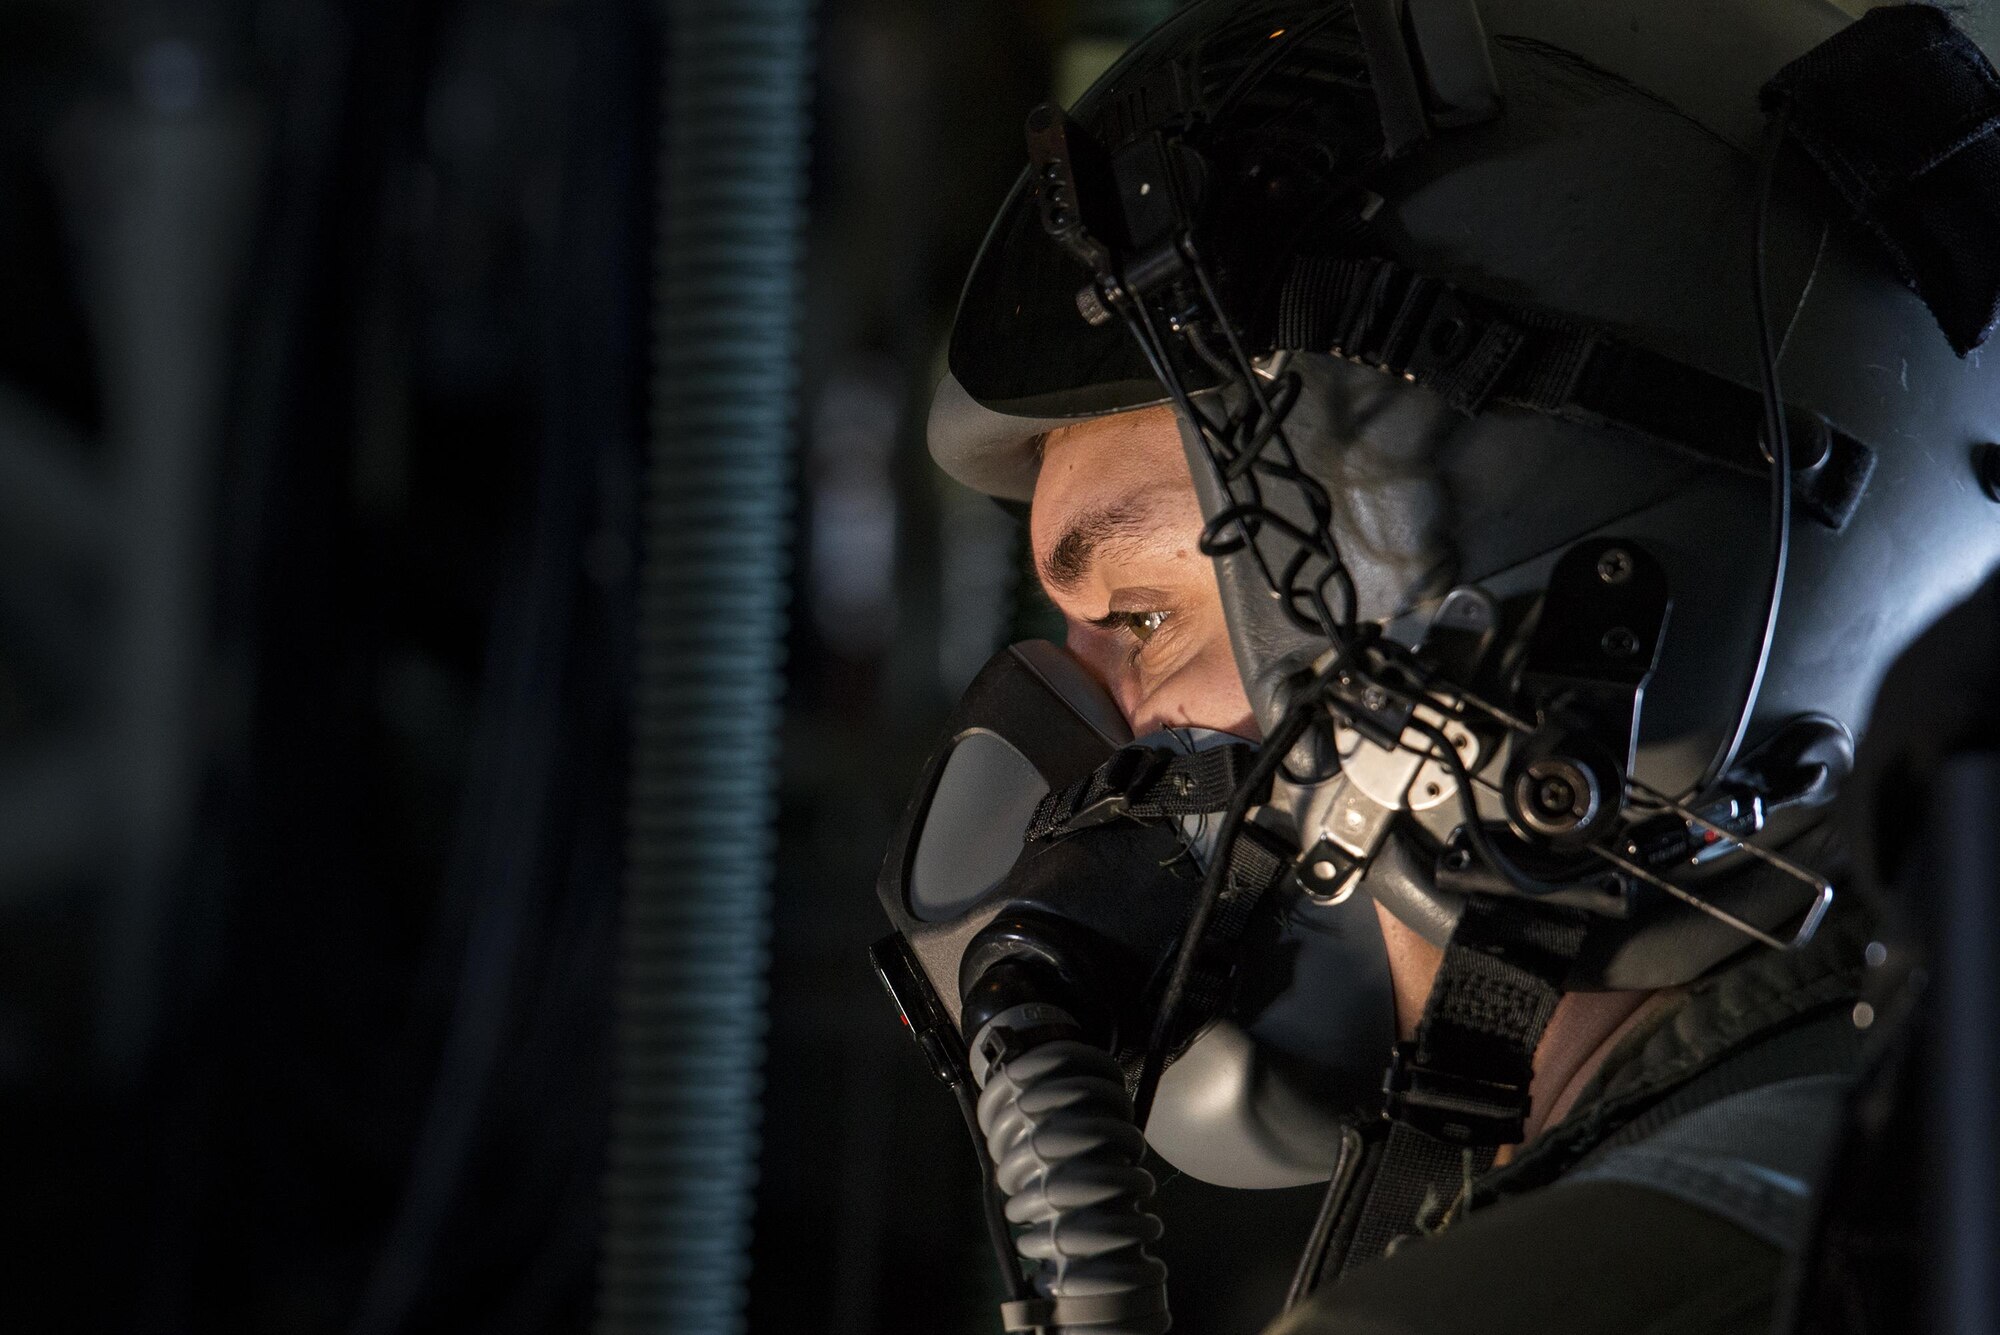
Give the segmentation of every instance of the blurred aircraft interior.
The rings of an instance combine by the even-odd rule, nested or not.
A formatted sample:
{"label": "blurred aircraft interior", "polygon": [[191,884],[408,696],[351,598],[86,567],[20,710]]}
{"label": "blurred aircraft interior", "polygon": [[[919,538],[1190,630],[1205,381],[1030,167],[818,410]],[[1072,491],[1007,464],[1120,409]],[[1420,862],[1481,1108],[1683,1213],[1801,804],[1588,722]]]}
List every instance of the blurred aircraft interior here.
{"label": "blurred aircraft interior", "polygon": [[[669,7],[614,0],[8,0],[0,6],[0,326],[0,1119],[14,1148],[0,1324],[15,1330],[276,1332],[560,1331],[593,1322],[610,1117],[616,944],[632,742],[631,683],[651,373]],[[862,953],[881,928],[871,886],[884,838],[944,707],[1003,638],[1044,628],[1048,612],[1021,586],[1015,522],[930,469],[917,430],[963,267],[1019,166],[1024,109],[1082,84],[1169,7],[1165,0],[842,0],[810,11],[812,79],[782,728],[749,1329],[928,1335],[988,1329],[992,1297],[964,1128],[897,1028]],[[1164,1184],[1172,1265],[1228,1251],[1233,1280],[1182,1300],[1185,1329],[1248,1332],[1282,1285],[1314,1192],[1238,1199],[1185,1179]]]}

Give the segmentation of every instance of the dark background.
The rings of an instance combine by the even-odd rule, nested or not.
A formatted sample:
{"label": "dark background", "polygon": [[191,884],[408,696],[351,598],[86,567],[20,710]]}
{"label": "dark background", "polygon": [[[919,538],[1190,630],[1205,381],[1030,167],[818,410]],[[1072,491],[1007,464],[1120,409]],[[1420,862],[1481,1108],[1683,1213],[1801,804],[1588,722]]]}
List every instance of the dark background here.
{"label": "dark background", "polygon": [[[610,1024],[621,857],[662,68],[658,10],[630,0],[0,0],[0,1123],[7,1151],[0,1326],[11,1330],[267,1332],[570,1331],[590,1324],[610,1090]],[[1079,88],[1169,0],[828,0],[820,14],[796,540],[773,926],[766,1108],[749,1311],[753,1332],[996,1331],[963,1128],[896,1026],[862,956],[883,925],[871,889],[887,828],[944,708],[991,650],[1047,618],[1018,580],[1019,534],[1000,510],[940,479],[916,436],[959,278],[1021,159],[1025,109]],[[1259,1329],[1286,1277],[1315,1193],[1225,1193],[1162,1174],[1179,1328],[1215,1335]]]}

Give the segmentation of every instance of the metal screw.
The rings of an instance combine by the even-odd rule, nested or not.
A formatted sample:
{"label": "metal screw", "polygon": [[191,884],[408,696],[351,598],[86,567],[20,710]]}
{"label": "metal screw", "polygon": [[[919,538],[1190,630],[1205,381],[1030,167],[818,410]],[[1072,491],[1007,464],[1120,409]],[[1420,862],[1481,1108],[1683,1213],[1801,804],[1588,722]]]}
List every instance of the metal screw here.
{"label": "metal screw", "polygon": [[1542,780],[1536,791],[1537,802],[1545,813],[1552,815],[1567,815],[1575,799],[1575,791],[1572,785],[1562,777],[1551,777]]}
{"label": "metal screw", "polygon": [[1987,443],[1979,446],[1975,453],[1975,469],[1982,489],[1991,501],[2000,502],[2000,444]]}
{"label": "metal screw", "polygon": [[1388,696],[1382,688],[1374,686],[1369,686],[1362,691],[1361,702],[1364,708],[1371,712],[1378,712],[1384,709],[1388,702]]}
{"label": "metal screw", "polygon": [[1596,782],[1588,771],[1574,761],[1562,756],[1553,756],[1536,761],[1516,779],[1512,791],[1520,820],[1537,834],[1545,836],[1566,835],[1591,822],[1598,812],[1599,794]]}
{"label": "metal screw", "polygon": [[1596,568],[1600,579],[1607,584],[1620,584],[1630,578],[1633,568],[1632,556],[1622,548],[1613,547],[1600,554]]}
{"label": "metal screw", "polygon": [[1464,870],[1470,866],[1472,859],[1470,851],[1463,848],[1454,848],[1445,855],[1444,864],[1450,870]]}
{"label": "metal screw", "polygon": [[1615,627],[1605,633],[1601,641],[1601,647],[1608,656],[1619,658],[1631,657],[1641,649],[1639,639],[1633,631],[1624,627]]}

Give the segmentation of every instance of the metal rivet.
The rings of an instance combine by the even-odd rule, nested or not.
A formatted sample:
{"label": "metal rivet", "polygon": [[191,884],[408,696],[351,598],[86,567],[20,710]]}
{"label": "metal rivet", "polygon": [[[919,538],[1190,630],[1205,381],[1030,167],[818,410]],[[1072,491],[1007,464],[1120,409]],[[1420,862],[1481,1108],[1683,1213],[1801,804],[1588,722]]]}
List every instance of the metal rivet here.
{"label": "metal rivet", "polygon": [[1880,967],[1886,962],[1888,955],[1887,947],[1881,942],[1877,941],[1870,941],[1864,949],[1864,959],[1867,966],[1872,967]]}
{"label": "metal rivet", "polygon": [[1627,627],[1615,627],[1605,633],[1601,641],[1601,649],[1609,656],[1619,658],[1631,657],[1639,651],[1640,643],[1636,634]]}
{"label": "metal rivet", "polygon": [[1852,1012],[1852,1022],[1855,1028],[1864,1030],[1872,1026],[1876,1017],[1874,1009],[1870,1003],[1864,1001],[1856,1004]]}
{"label": "metal rivet", "polygon": [[1313,863],[1310,868],[1312,876],[1317,880],[1324,882],[1333,881],[1339,875],[1339,870],[1333,862],[1325,860],[1320,860]]}

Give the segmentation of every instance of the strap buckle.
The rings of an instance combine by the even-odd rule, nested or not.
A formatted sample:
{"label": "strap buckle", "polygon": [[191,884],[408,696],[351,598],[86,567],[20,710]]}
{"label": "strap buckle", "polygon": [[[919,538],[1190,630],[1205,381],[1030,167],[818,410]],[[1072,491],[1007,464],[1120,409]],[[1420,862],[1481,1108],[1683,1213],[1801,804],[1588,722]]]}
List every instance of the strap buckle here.
{"label": "strap buckle", "polygon": [[1128,811],[1135,796],[1150,787],[1171,764],[1172,754],[1164,749],[1139,745],[1128,745],[1115,753],[1091,781],[1081,785],[1061,822],[1064,832],[1107,823],[1120,817]]}
{"label": "strap buckle", "polygon": [[1524,1138],[1524,1124],[1529,1105],[1530,1062],[1523,1061],[1518,1073],[1477,1075],[1444,1069],[1418,1061],[1416,1043],[1399,1041],[1393,1048],[1383,1087],[1387,1116],[1443,1141],[1462,1146],[1494,1146],[1517,1143]]}

